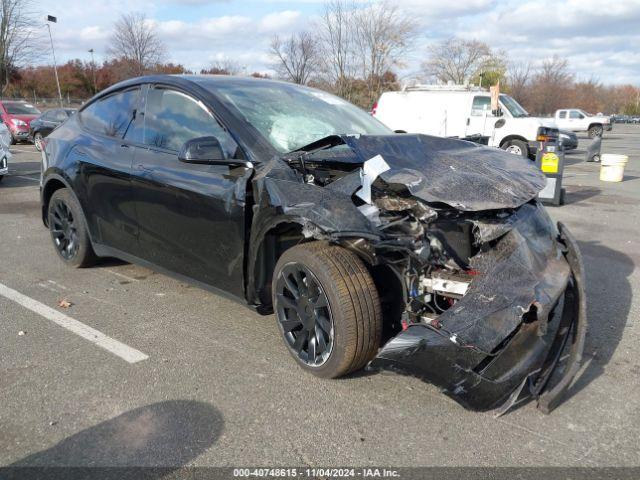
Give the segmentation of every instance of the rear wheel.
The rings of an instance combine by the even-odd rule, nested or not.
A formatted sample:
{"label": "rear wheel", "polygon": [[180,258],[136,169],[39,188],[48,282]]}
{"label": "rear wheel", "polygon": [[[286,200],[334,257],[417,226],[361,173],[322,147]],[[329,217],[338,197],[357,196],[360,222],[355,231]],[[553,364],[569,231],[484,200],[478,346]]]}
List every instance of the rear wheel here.
{"label": "rear wheel", "polygon": [[503,144],[502,148],[506,151],[513,154],[519,155],[525,158],[528,158],[528,147],[527,143],[521,140],[514,139],[508,141]]}
{"label": "rear wheel", "polygon": [[603,129],[602,125],[593,125],[589,127],[588,132],[588,137],[591,138],[602,137],[603,133]]}
{"label": "rear wheel", "polygon": [[48,224],[54,246],[61,259],[68,265],[79,268],[89,266],[95,263],[97,259],[91,244],[82,210],[78,202],[68,189],[62,188],[54,192],[49,202],[48,209]]}
{"label": "rear wheel", "polygon": [[288,350],[301,367],[320,377],[335,378],[359,369],[372,359],[380,344],[382,325],[382,314],[377,290],[369,273],[360,259],[353,253],[341,247],[322,242],[313,242],[292,247],[281,256],[275,268],[272,287],[274,311]]}

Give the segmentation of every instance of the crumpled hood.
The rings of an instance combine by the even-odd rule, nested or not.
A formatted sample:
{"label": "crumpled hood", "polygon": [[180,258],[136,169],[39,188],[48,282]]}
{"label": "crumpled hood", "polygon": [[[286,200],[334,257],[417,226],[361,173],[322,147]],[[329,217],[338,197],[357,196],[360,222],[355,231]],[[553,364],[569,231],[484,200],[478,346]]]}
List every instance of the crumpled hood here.
{"label": "crumpled hood", "polygon": [[380,154],[391,168],[380,174],[380,178],[388,184],[397,184],[405,186],[413,196],[430,203],[442,203],[463,211],[477,211],[518,207],[535,197],[545,184],[545,177],[530,161],[495,148],[481,146],[467,141],[416,134],[398,134],[378,136],[341,136],[342,141],[352,149],[358,162],[364,162]]}

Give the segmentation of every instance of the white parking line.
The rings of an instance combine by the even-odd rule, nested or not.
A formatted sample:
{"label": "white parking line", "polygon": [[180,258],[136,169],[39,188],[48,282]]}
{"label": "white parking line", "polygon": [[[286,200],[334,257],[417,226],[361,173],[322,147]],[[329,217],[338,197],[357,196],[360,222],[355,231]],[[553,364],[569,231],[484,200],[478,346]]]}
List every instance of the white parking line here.
{"label": "white parking line", "polygon": [[68,316],[0,283],[0,295],[5,297],[36,313],[62,327],[93,343],[132,364],[149,358],[147,355],[96,330]]}
{"label": "white parking line", "polygon": [[30,180],[39,183],[40,181],[40,179],[38,178],[33,178],[20,175],[10,175],[13,177],[19,178],[27,180]]}

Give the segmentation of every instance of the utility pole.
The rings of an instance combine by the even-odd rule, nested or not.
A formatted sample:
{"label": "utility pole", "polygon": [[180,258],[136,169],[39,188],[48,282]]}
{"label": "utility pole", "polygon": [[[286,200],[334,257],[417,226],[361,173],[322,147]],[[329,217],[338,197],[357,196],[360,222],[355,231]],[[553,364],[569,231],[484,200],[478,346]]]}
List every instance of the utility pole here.
{"label": "utility pole", "polygon": [[63,106],[63,102],[62,97],[59,80],[57,70],[54,47],[52,37],[51,31],[49,23],[57,23],[57,17],[49,15],[47,15],[46,22],[47,20],[46,26],[47,26],[50,39],[53,59],[55,77],[56,81],[59,98],[60,105],[61,109]]}
{"label": "utility pole", "polygon": [[91,64],[93,81],[94,91],[93,93],[96,94],[97,92],[97,87],[95,69],[94,53],[94,49],[92,47],[91,49],[87,51],[91,54]]}

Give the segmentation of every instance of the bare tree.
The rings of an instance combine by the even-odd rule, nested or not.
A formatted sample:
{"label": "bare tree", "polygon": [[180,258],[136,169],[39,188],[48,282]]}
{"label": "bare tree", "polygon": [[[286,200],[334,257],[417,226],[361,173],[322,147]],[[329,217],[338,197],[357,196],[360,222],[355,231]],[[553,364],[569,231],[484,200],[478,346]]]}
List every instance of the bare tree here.
{"label": "bare tree", "polygon": [[271,54],[276,60],[275,69],[280,76],[298,84],[306,84],[309,80],[317,71],[319,59],[318,40],[308,32],[300,32],[282,40],[277,35],[273,37],[271,44]]}
{"label": "bare tree", "polygon": [[135,74],[141,75],[151,70],[158,64],[163,62],[166,50],[165,45],[158,36],[152,23],[148,21],[144,13],[135,12],[124,14],[116,21],[108,50],[109,55],[115,59],[124,60],[132,65]]}
{"label": "bare tree", "polygon": [[366,6],[355,11],[354,20],[354,44],[362,77],[367,84],[369,103],[373,103],[379,96],[383,80],[383,75],[394,67],[401,66],[404,59],[411,48],[416,32],[416,23],[402,12],[396,4],[392,4],[387,0],[383,0],[375,4],[371,3]]}
{"label": "bare tree", "polygon": [[508,65],[506,77],[506,87],[510,94],[520,103],[527,103],[527,99],[529,92],[529,86],[532,74],[532,66],[530,62],[513,62]]}
{"label": "bare tree", "polygon": [[333,86],[336,94],[350,101],[350,80],[356,72],[356,66],[354,52],[354,31],[353,26],[355,14],[355,6],[347,0],[330,0],[325,4],[323,13],[319,21],[318,29],[320,41],[321,59],[320,66],[325,78],[325,82]]}
{"label": "bare tree", "polygon": [[568,69],[568,60],[555,56],[542,62],[540,69],[533,77],[530,86],[531,97],[528,104],[534,113],[547,114],[553,113],[556,109],[572,106],[567,104],[573,86],[574,80],[573,76]]}
{"label": "bare tree", "polygon": [[430,46],[428,59],[423,65],[423,69],[426,75],[433,76],[443,82],[452,82],[456,84],[464,84],[480,74],[488,63],[493,59],[493,53],[486,43],[475,40],[466,40],[453,37]]}
{"label": "bare tree", "polygon": [[42,47],[37,30],[37,22],[30,0],[0,0],[0,73],[1,91],[3,95],[13,73],[24,64],[39,56]]}
{"label": "bare tree", "polygon": [[216,60],[206,69],[202,69],[200,73],[203,74],[228,75],[238,75],[242,72],[243,68],[239,63],[234,60],[226,58]]}

